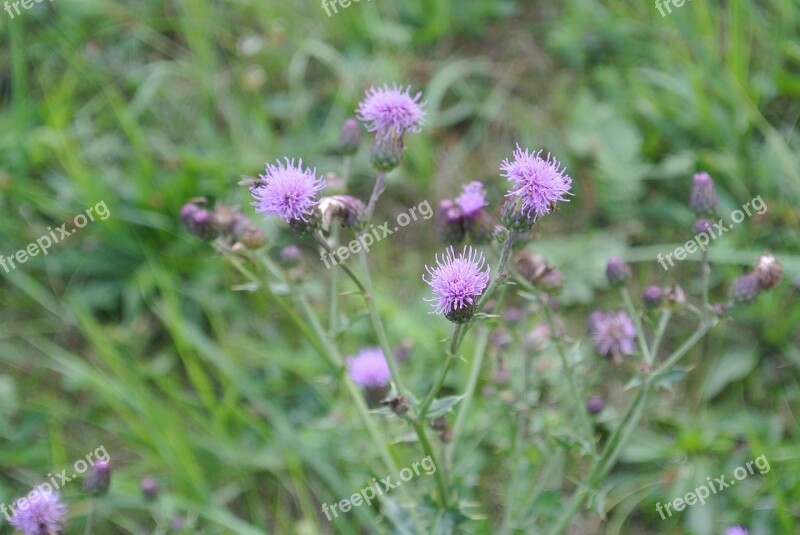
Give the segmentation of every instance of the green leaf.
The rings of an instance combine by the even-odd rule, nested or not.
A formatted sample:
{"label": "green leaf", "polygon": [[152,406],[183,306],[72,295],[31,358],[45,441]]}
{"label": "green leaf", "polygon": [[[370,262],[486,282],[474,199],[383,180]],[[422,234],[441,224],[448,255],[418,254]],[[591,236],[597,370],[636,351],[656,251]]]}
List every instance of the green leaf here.
{"label": "green leaf", "polygon": [[425,417],[429,419],[434,419],[442,416],[448,413],[464,396],[449,396],[444,398],[434,400],[430,405],[426,413]]}
{"label": "green leaf", "polygon": [[754,349],[750,348],[744,348],[730,351],[721,355],[719,359],[715,362],[709,372],[702,391],[702,399],[707,400],[712,398],[722,391],[727,385],[748,375],[754,368],[758,361],[758,357]]}

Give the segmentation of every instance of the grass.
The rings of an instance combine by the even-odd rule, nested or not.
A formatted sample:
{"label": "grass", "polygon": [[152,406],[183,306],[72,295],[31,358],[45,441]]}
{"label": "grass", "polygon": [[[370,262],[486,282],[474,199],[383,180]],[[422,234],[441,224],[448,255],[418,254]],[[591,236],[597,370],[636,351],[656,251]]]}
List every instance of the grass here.
{"label": "grass", "polygon": [[[722,325],[694,352],[687,379],[658,394],[592,510],[607,514],[607,523],[586,514],[584,533],[719,533],[727,524],[747,524],[751,533],[795,533],[799,493],[797,432],[800,253],[800,172],[796,126],[800,112],[798,1],[689,2],[662,18],[651,3],[616,0],[601,3],[422,0],[359,2],[329,18],[316,2],[60,1],[37,4],[13,19],[0,14],[0,184],[2,255],[8,256],[102,199],[113,214],[4,275],[0,354],[0,503],[103,444],[115,462],[113,493],[98,503],[95,527],[104,533],[166,532],[173,517],[185,518],[185,533],[386,533],[390,522],[364,506],[328,524],[319,506],[350,495],[370,478],[388,475],[333,372],[291,318],[300,313],[277,286],[266,302],[220,256],[181,229],[177,215],[185,200],[199,195],[240,205],[249,214],[247,191],[236,186],[241,174],[254,175],[280,155],[300,156],[324,173],[340,171],[341,162],[331,151],[339,128],[371,82],[396,81],[422,89],[430,111],[423,133],[410,141],[404,166],[391,174],[375,220],[390,221],[409,206],[453,196],[465,180],[485,180],[494,204],[504,191],[496,166],[518,142],[558,154],[575,179],[575,197],[556,218],[541,221],[535,248],[565,273],[560,312],[584,362],[599,362],[579,340],[591,307],[620,305],[601,273],[608,255],[619,254],[635,264],[634,288],[688,278],[699,269],[693,260],[665,273],[652,258],[686,240],[693,219],[685,202],[690,174],[702,168],[715,176],[724,215],[760,194],[769,208],[764,215],[748,219],[712,245],[711,301],[723,300],[728,281],[770,248],[787,268],[784,285]],[[392,344],[412,344],[404,375],[420,388],[433,382],[432,363],[443,359],[450,326],[427,315],[420,275],[439,247],[430,222],[417,222],[376,246],[369,256],[377,302]],[[495,460],[513,452],[517,404],[510,388],[491,379],[499,357],[491,349],[464,425],[465,439],[456,445],[454,481],[469,517],[465,533],[493,533],[503,519],[509,475]],[[514,495],[507,533],[529,533],[530,522],[551,523],[575,482],[564,476],[585,464],[555,400],[560,386],[555,351],[531,354],[532,441],[523,445],[522,490]],[[728,472],[763,452],[772,470],[663,522],[654,507],[689,491],[707,476]],[[606,433],[625,407],[622,380],[598,363],[588,367],[585,386],[606,396],[609,407],[596,425]],[[358,295],[342,295],[342,346],[349,352],[376,342]],[[420,458],[414,442],[390,419],[376,419],[400,468]],[[355,157],[348,189],[365,199],[372,185],[366,149]],[[307,247],[310,298],[324,314],[325,273]],[[71,504],[71,533],[82,529],[89,506],[77,483],[63,489]],[[155,474],[164,489],[156,506],[146,504],[139,494],[138,480]],[[442,394],[459,394],[468,380],[469,364],[456,361]],[[390,495],[382,510],[387,517],[405,517],[403,490]],[[684,315],[664,343],[675,348],[691,326]],[[272,248],[290,242],[276,224],[264,223]],[[408,490],[414,500],[434,490],[434,478],[424,478]],[[510,330],[518,341],[535,325],[529,321]],[[468,357],[481,341],[472,334],[461,351]],[[514,375],[521,360],[505,356]]]}

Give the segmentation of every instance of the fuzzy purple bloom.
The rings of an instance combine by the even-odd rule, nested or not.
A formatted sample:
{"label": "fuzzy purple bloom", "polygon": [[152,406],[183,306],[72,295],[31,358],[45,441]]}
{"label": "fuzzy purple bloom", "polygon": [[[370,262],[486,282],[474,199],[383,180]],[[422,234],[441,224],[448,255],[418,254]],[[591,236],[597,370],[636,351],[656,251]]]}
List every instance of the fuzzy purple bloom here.
{"label": "fuzzy purple bloom", "polygon": [[602,355],[616,358],[624,354],[632,354],[635,350],[636,329],[630,317],[623,310],[614,312],[593,312],[590,316],[590,328],[593,342],[596,350]]}
{"label": "fuzzy purple bloom", "polygon": [[486,192],[481,182],[474,181],[466,185],[462,186],[462,192],[455,200],[456,204],[461,208],[461,212],[465,218],[470,218],[479,214],[482,208],[488,205],[486,198]]}
{"label": "fuzzy purple bloom", "polygon": [[726,530],[726,535],[748,535],[748,531],[746,529],[739,525],[735,525],[728,527]]}
{"label": "fuzzy purple bloom", "polygon": [[64,526],[67,513],[67,506],[60,501],[59,493],[38,487],[37,489],[39,497],[35,502],[28,501],[26,507],[22,508],[19,504],[15,504],[15,511],[9,522],[15,529],[26,535],[54,535],[61,532]]}
{"label": "fuzzy purple bloom", "polygon": [[540,156],[542,150],[532,153],[517,145],[517,149],[513,152],[514,160],[505,159],[500,169],[504,172],[504,176],[513,184],[506,197],[514,197],[519,200],[522,214],[534,220],[551,212],[556,202],[568,202],[566,195],[570,194],[572,179],[565,173],[565,169],[560,162],[548,153],[546,160]]}
{"label": "fuzzy purple bloom", "polygon": [[643,292],[642,299],[646,307],[651,308],[659,307],[663,301],[663,291],[661,287],[657,285],[651,285],[646,288]]}
{"label": "fuzzy purple bloom", "polygon": [[324,180],[316,177],[316,169],[302,168],[302,159],[295,165],[294,159],[285,158],[285,164],[278,161],[276,166],[266,163],[266,175],[258,175],[264,181],[263,185],[250,190],[256,202],[250,203],[256,207],[256,213],[265,213],[269,216],[278,216],[287,222],[300,221],[306,221],[316,203],[316,196],[325,186]]}
{"label": "fuzzy purple bloom", "polygon": [[365,98],[360,103],[356,111],[357,118],[364,122],[368,131],[400,137],[409,132],[418,132],[425,114],[423,109],[425,102],[420,100],[422,93],[418,92],[412,97],[410,93],[411,87],[402,88],[393,83],[391,89],[386,83],[381,87],[371,87],[366,91]]}
{"label": "fuzzy purple bloom", "polygon": [[379,348],[366,348],[347,360],[348,375],[359,386],[370,388],[378,388],[386,386],[390,383],[391,377],[390,369],[382,352]]}
{"label": "fuzzy purple bloom", "polygon": [[[452,247],[448,247],[441,258],[436,254],[436,268],[425,266],[430,278],[423,276],[423,280],[432,287],[434,297],[425,300],[432,303],[434,309],[433,313],[446,315],[452,321],[470,319],[480,297],[488,285],[490,269],[485,263],[484,255],[471,247],[466,246],[457,257]],[[467,317],[457,317],[453,315],[462,312],[467,312]]]}

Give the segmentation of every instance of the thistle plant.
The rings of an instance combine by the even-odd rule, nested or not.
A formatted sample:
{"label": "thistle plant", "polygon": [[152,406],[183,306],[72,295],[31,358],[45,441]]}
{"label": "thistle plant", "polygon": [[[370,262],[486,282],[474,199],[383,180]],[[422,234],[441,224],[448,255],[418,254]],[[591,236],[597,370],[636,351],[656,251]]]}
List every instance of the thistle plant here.
{"label": "thistle plant", "polygon": [[[605,271],[610,286],[620,293],[617,306],[589,314],[587,343],[597,355],[588,361],[560,317],[557,296],[564,284],[562,272],[531,251],[538,221],[554,214],[575,192],[568,170],[555,156],[517,145],[497,167],[497,177],[509,183],[500,206],[490,206],[485,182],[467,181],[458,196],[440,201],[436,225],[444,245],[417,276],[429,287],[424,298],[433,321],[451,322],[451,335],[428,360],[429,378],[407,378],[394,355],[400,340],[390,341],[376,298],[367,252],[362,246],[350,260],[339,262],[327,272],[301,259],[303,249],[332,254],[346,231],[357,233],[369,225],[386,185],[386,175],[403,163],[406,138],[421,131],[426,102],[409,87],[383,85],[369,89],[354,114],[373,138],[369,156],[375,177],[370,197],[362,200],[353,195],[324,196],[325,182],[316,171],[291,155],[271,155],[262,176],[242,182],[250,192],[255,213],[282,220],[296,244],[283,247],[277,255],[268,254],[264,237],[242,213],[220,204],[213,212],[192,199],[180,213],[188,232],[214,243],[215,249],[282,311],[325,360],[340,389],[357,412],[387,474],[399,472],[394,438],[406,430],[413,431],[415,448],[435,465],[434,486],[414,491],[401,487],[404,516],[385,515],[400,533],[451,533],[457,525],[488,514],[500,533],[515,533],[532,519],[551,535],[564,534],[588,502],[602,513],[602,489],[619,456],[642,419],[655,388],[669,379],[671,371],[728,312],[778,285],[783,271],[773,255],[763,255],[753,270],[732,283],[728,303],[710,303],[710,265],[706,247],[701,251],[699,295],[689,297],[677,282],[645,287],[638,307],[629,291],[635,270],[622,258],[610,258]],[[531,427],[532,414],[541,409],[533,394],[534,372],[530,353],[552,349],[559,358],[550,364],[560,370],[566,386],[556,392],[565,411],[564,422],[572,431],[561,457],[573,456],[576,472],[571,495],[555,518],[542,519],[534,509],[545,487],[531,484],[521,475],[531,473],[532,461],[524,452],[536,433]],[[456,471],[466,438],[475,441],[469,415],[486,409],[477,387],[489,352],[496,359],[495,383],[509,389],[505,398],[514,423],[504,464],[509,480],[499,511],[475,511],[470,505],[475,492]],[[628,379],[626,411],[606,436],[599,434],[592,420],[605,410],[606,401],[592,390],[588,367],[610,366]],[[376,346],[368,345],[347,358],[343,346],[355,342],[343,329],[341,298],[345,289],[354,291],[363,303]],[[689,204],[698,216],[713,216],[718,200],[711,176],[701,172],[694,177]],[[353,158],[361,144],[361,128],[353,118],[343,124],[336,152],[342,156],[342,179],[346,184]],[[312,300],[306,271],[328,273],[327,306]],[[468,377],[457,395],[441,396],[453,366],[464,366]],[[693,317],[697,325],[691,335],[666,336],[672,320],[677,315]],[[534,339],[515,345],[514,326],[537,320]],[[382,389],[386,396],[370,411],[369,392]],[[652,333],[645,329],[645,319],[658,316]],[[462,345],[471,336],[473,352],[465,356]],[[503,314],[504,303],[513,299],[518,306]],[[508,362],[518,374],[508,374]],[[672,338],[681,342],[667,349]],[[701,218],[694,227],[709,223]],[[432,442],[432,430],[440,437]]]}

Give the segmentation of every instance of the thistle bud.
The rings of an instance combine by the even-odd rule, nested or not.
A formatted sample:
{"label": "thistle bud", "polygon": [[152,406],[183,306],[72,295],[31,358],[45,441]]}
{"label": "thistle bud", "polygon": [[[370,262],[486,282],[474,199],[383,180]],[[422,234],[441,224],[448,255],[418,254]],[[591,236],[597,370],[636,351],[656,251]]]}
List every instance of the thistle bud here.
{"label": "thistle bud", "polygon": [[321,228],[326,232],[330,231],[331,225],[334,219],[339,219],[343,227],[357,229],[363,227],[366,210],[366,206],[361,200],[349,195],[336,195],[329,197],[325,197],[320,200],[319,206],[319,210],[321,214]]}
{"label": "thistle bud", "polygon": [[361,130],[359,122],[353,118],[348,118],[344,122],[339,134],[338,147],[338,151],[340,154],[349,156],[357,152],[361,141]]}
{"label": "thistle bud", "polygon": [[220,203],[216,203],[214,214],[217,229],[220,234],[231,232],[232,229],[236,220],[236,213],[233,208],[225,204]]}
{"label": "thistle bud", "polygon": [[319,209],[316,205],[307,216],[305,220],[301,219],[293,219],[288,222],[289,227],[294,234],[298,236],[304,236],[312,234],[321,229],[321,214]]}
{"label": "thistle bud", "polygon": [[110,486],[111,476],[111,467],[110,462],[100,460],[91,466],[88,473],[83,482],[83,488],[90,496],[101,496],[106,494]]}
{"label": "thistle bud", "polygon": [[204,240],[210,240],[215,238],[218,234],[215,216],[212,212],[199,206],[196,202],[190,202],[183,206],[180,212],[180,218],[186,229],[192,234]]}
{"label": "thistle bud", "polygon": [[158,481],[155,478],[149,476],[143,477],[140,482],[140,487],[142,494],[144,498],[147,502],[151,502],[155,500],[159,492],[160,488]]}
{"label": "thistle bud", "polygon": [[295,268],[300,265],[302,258],[302,252],[296,245],[287,245],[279,252],[279,262],[284,268],[291,269]]}
{"label": "thistle bud", "polygon": [[630,266],[618,257],[613,257],[608,260],[606,267],[606,274],[608,281],[611,286],[622,286],[631,278],[632,272]]}
{"label": "thistle bud", "polygon": [[404,396],[397,396],[393,398],[380,401],[381,405],[389,406],[393,413],[399,415],[403,415],[407,413],[409,409],[409,404],[408,399]]}
{"label": "thistle bud", "polygon": [[783,272],[782,267],[778,260],[770,253],[764,253],[759,259],[754,271],[758,278],[760,284],[760,288],[765,291],[769,291],[778,285],[782,279]]}
{"label": "thistle bud", "polygon": [[738,304],[748,304],[753,302],[760,295],[761,288],[757,272],[751,272],[734,280],[730,289],[730,296],[733,301]]}
{"label": "thistle bud", "polygon": [[682,288],[677,283],[672,283],[665,289],[664,296],[664,300],[667,306],[674,310],[681,308],[686,302],[686,295]]}
{"label": "thistle bud", "polygon": [[689,204],[692,210],[699,215],[712,215],[716,212],[718,205],[718,198],[713,180],[708,173],[702,172],[694,175],[693,179],[693,183],[690,195]]}
{"label": "thistle bud", "polygon": [[642,295],[642,300],[644,304],[647,308],[655,308],[660,307],[663,301],[663,291],[661,287],[656,285],[652,285],[647,287],[644,291]]}
{"label": "thistle bud", "polygon": [[535,222],[534,218],[522,212],[521,208],[522,202],[516,195],[512,197],[506,197],[502,205],[501,216],[502,223],[506,229],[513,232],[522,233],[526,232],[532,228]]}
{"label": "thistle bud", "polygon": [[264,246],[267,242],[267,238],[265,232],[258,226],[253,225],[245,229],[245,230],[239,237],[239,242],[248,249],[255,250]]}
{"label": "thistle bud", "polygon": [[694,231],[697,233],[704,233],[711,237],[712,222],[707,219],[698,219],[694,225]]}
{"label": "thistle bud", "polygon": [[450,199],[445,199],[440,202],[437,217],[437,227],[441,240],[447,245],[457,245],[463,242],[466,234],[460,207]]}
{"label": "thistle bud", "polygon": [[470,321],[477,311],[477,303],[470,305],[466,305],[458,308],[454,308],[449,312],[444,315],[450,321],[457,324],[462,324]]}
{"label": "thistle bud", "polygon": [[599,396],[591,396],[587,401],[587,409],[590,414],[598,414],[604,409],[605,405],[603,398]]}
{"label": "thistle bud", "polygon": [[402,136],[397,136],[390,133],[384,133],[376,136],[373,142],[371,150],[371,162],[377,171],[388,172],[395,168],[401,163],[404,150],[404,142]]}

